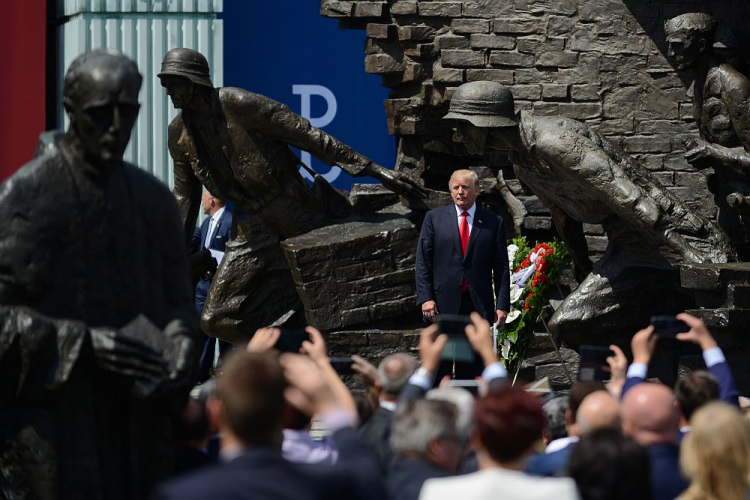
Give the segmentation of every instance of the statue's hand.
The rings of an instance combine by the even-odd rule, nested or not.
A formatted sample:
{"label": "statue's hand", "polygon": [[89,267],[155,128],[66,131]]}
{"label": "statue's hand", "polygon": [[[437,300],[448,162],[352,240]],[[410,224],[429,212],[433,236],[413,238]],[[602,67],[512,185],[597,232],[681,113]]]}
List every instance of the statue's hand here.
{"label": "statue's hand", "polygon": [[144,343],[133,337],[124,335],[118,329],[106,328],[92,328],[90,334],[96,365],[101,369],[112,373],[128,384],[134,384],[134,390],[144,396],[151,394],[169,379],[169,369],[167,363],[160,354]]}
{"label": "statue's hand", "polygon": [[715,147],[711,144],[702,139],[686,139],[684,143],[687,150],[685,154],[686,160],[694,167],[698,169],[703,169],[712,166],[713,160],[715,160],[718,155]]}
{"label": "statue's hand", "polygon": [[371,164],[368,173],[373,177],[381,181],[384,186],[395,193],[408,197],[427,198],[428,192],[418,181],[403,173],[387,169],[381,166],[375,164]]}

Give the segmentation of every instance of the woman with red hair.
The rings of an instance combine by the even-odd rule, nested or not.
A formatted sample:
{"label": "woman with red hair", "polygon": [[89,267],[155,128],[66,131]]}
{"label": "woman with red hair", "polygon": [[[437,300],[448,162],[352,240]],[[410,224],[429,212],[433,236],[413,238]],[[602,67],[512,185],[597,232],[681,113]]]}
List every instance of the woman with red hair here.
{"label": "woman with red hair", "polygon": [[575,500],[579,498],[574,481],[568,478],[541,478],[529,476],[523,472],[536,442],[541,439],[544,417],[539,399],[524,391],[509,386],[477,400],[474,411],[475,426],[471,439],[471,444],[477,454],[479,471],[468,475],[447,478],[431,479],[424,483],[419,500],[454,500],[458,498],[477,500],[516,500],[533,500],[538,499]]}

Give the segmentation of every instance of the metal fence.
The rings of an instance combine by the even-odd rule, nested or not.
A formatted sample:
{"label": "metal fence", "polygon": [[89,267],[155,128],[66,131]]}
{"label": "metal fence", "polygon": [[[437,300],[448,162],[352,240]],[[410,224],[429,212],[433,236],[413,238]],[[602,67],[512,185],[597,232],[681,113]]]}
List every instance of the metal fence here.
{"label": "metal fence", "polygon": [[[58,29],[59,64],[57,74],[58,86],[61,90],[65,72],[72,61],[83,52],[97,48],[112,48],[120,51],[135,61],[144,79],[140,95],[141,110],[124,158],[151,173],[173,188],[173,173],[167,147],[167,126],[177,114],[157,77],[162,58],[169,49],[180,47],[196,49],[208,59],[214,86],[223,86],[223,28],[221,20],[216,19],[216,14],[222,11],[223,0],[58,0],[58,12],[60,23]],[[59,97],[58,103],[60,128],[66,128],[68,120]]]}

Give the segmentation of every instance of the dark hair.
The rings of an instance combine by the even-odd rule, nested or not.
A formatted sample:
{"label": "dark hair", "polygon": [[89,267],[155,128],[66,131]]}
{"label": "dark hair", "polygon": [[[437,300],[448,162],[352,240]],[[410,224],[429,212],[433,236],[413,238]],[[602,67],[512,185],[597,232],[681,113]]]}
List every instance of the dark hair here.
{"label": "dark hair", "polygon": [[623,435],[620,429],[602,428],[583,436],[573,449],[568,462],[568,470],[570,475],[576,482],[582,500],[652,500],[650,471],[650,460],[646,451],[637,442]]}
{"label": "dark hair", "polygon": [[237,350],[230,354],[222,366],[222,371],[217,383],[217,394],[222,403],[227,424],[240,440],[245,444],[268,444],[277,441],[281,426],[282,410],[285,402],[284,395],[286,383],[278,357],[268,353],[251,353]]}
{"label": "dark hair", "polygon": [[360,390],[358,391],[352,391],[351,393],[356,405],[359,422],[360,427],[366,423],[371,418],[374,413],[375,409],[373,405],[371,397],[366,393]]}
{"label": "dark hair", "polygon": [[681,412],[687,420],[690,420],[693,414],[696,410],[710,401],[719,399],[719,386],[717,380],[711,373],[702,370],[692,372],[681,377],[677,381],[675,385],[674,392],[675,398],[679,404]]}
{"label": "dark hair", "polygon": [[586,381],[576,383],[571,389],[569,393],[569,409],[572,414],[572,421],[575,422],[577,413],[580,406],[585,397],[594,392],[601,390],[607,390],[602,381]]}
{"label": "dark hair", "polygon": [[520,457],[529,450],[536,441],[540,439],[544,422],[544,416],[540,401],[534,396],[520,389],[507,386],[476,401],[474,415],[476,426],[476,431],[483,447],[494,460],[501,462],[511,461]]}

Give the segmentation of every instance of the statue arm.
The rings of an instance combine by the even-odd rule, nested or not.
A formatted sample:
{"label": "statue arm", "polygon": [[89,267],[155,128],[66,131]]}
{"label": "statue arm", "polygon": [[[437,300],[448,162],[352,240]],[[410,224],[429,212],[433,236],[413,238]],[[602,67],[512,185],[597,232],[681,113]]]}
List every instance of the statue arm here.
{"label": "statue arm", "polygon": [[202,185],[193,172],[190,163],[177,144],[183,129],[179,116],[170,124],[168,134],[168,148],[174,163],[174,192],[181,218],[181,222],[184,232],[183,239],[189,243],[192,238],[198,213],[202,191]]}
{"label": "statue arm", "polygon": [[246,117],[245,125],[275,139],[308,152],[319,160],[328,165],[337,165],[351,176],[370,176],[380,181],[389,189],[405,196],[416,195],[423,198],[426,194],[418,182],[399,172],[387,169],[371,160],[322,130],[312,126],[308,120],[292,111],[288,106],[263,96],[247,92],[243,94],[238,91],[235,100],[243,107],[241,115]]}
{"label": "statue arm", "polygon": [[589,257],[589,253],[587,243],[583,229],[583,224],[579,221],[573,218],[553,202],[543,193],[536,193],[539,198],[549,211],[553,222],[559,233],[565,246],[572,258],[573,264],[573,268],[576,278],[580,283],[589,274],[592,269],[593,265]]}

